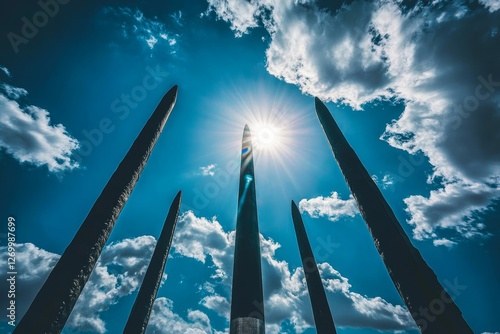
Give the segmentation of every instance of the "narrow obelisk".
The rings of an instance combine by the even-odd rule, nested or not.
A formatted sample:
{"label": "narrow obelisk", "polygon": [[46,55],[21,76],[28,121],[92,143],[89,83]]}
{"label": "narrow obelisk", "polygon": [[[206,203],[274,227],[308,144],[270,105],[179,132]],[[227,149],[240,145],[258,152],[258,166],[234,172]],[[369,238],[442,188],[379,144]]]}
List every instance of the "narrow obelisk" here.
{"label": "narrow obelisk", "polygon": [[143,280],[139,291],[133,306],[123,333],[126,334],[141,334],[145,333],[148,323],[153,305],[161,282],[172,241],[178,217],[181,201],[181,191],[179,191],[172,203],[165,221],[164,226],[159,237],[149,265]]}
{"label": "narrow obelisk", "polygon": [[337,334],[336,330],[320,275],[307,235],[299,210],[293,200],[292,202],[292,216],[304,272],[311,302],[316,329],[317,334]]}
{"label": "narrow obelisk", "polygon": [[18,334],[33,333],[60,333],[68,318],[97,261],[118,217],[134,187],[152,151],[175,104],[177,96],[177,86],[174,86],[166,93],[110,179],[96,201],[73,239],[64,252],[22,319],[13,332]]}
{"label": "narrow obelisk", "polygon": [[230,324],[230,334],[265,334],[265,326],[263,296],[261,262],[260,244],[257,211],[253,155],[250,129],[246,124],[243,135],[242,146],[240,176],[236,233],[234,259]]}
{"label": "narrow obelisk", "polygon": [[419,251],[414,247],[377,186],[342,133],[326,106],[317,98],[315,98],[315,107],[317,115],[342,173],[358,205],[361,214],[366,223],[379,252],[391,278],[401,297],[408,308],[417,325],[423,333],[436,334],[450,333],[459,334],[473,334],[472,330],[463,318],[460,310],[438,280],[435,274],[422,257]]}

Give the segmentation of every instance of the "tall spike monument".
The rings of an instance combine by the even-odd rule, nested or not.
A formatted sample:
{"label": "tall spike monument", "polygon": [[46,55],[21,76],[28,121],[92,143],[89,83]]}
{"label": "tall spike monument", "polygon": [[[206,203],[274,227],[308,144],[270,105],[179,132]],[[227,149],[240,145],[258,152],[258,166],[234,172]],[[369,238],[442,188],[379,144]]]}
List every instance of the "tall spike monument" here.
{"label": "tall spike monument", "polygon": [[304,271],[310,299],[313,311],[313,315],[317,334],[337,334],[335,326],[321,278],[308,238],[301,215],[294,201],[292,201],[292,217]]}
{"label": "tall spike monument", "polygon": [[123,332],[125,334],[141,334],[145,333],[149,320],[152,308],[161,282],[172,241],[179,213],[181,201],[181,191],[179,191],[172,203],[165,221],[164,226],[158,239],[157,243],[147,270]]}
{"label": "tall spike monument", "polygon": [[[473,334],[472,330],[463,318],[460,310],[438,280],[435,274],[422,257],[419,251],[414,247],[380,191],[352,148],[349,144],[327,108],[319,99],[315,97],[315,107],[317,115],[341,171],[358,205],[361,214],[367,225],[379,253],[398,292],[409,310],[417,325],[423,333],[434,334],[452,333],[457,334]],[[433,307],[439,309],[440,314],[435,316],[428,314],[428,310]],[[428,317],[422,316],[422,312],[427,312]]]}
{"label": "tall spike monument", "polygon": [[64,252],[14,331],[15,334],[36,333],[60,333],[89,277],[114,226],[118,217],[136,184],[143,169],[153,149],[176,102],[178,87],[174,86],[166,93],[110,179],[96,201],[73,239]]}
{"label": "tall spike monument", "polygon": [[245,125],[242,142],[241,162],[237,218],[233,276],[230,321],[230,334],[265,334],[265,329],[261,261],[255,182],[252,145],[250,129]]}

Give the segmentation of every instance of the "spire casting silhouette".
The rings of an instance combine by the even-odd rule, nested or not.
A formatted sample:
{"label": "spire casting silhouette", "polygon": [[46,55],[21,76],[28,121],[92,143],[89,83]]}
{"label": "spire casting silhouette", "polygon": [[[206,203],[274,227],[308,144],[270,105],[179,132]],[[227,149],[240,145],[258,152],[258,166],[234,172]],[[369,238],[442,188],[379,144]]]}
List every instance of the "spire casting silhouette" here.
{"label": "spire casting silhouette", "polygon": [[260,245],[256,198],[253,155],[250,129],[246,125],[243,133],[240,176],[237,218],[234,261],[231,305],[230,334],[265,334],[263,295]]}
{"label": "spire casting silhouette", "polygon": [[123,332],[125,334],[141,334],[145,333],[153,305],[161,282],[172,241],[180,208],[181,200],[181,191],[179,191],[172,203],[165,221],[164,226],[158,239],[157,243],[147,270]]}
{"label": "spire casting silhouette", "polygon": [[292,218],[295,230],[303,267],[304,273],[306,279],[309,295],[311,302],[316,329],[317,334],[337,334],[327,299],[320,275],[306,232],[301,215],[294,201],[292,201]]}
{"label": "spire casting silhouette", "polygon": [[[452,333],[457,334],[472,334],[472,331],[462,316],[461,312],[439,282],[435,274],[422,257],[420,253],[411,243],[396,217],[373,180],[344,136],[327,108],[319,99],[315,97],[315,108],[319,120],[343,175],[358,205],[361,214],[366,223],[378,250],[394,284],[416,323],[422,332],[432,334]],[[430,308],[439,308],[439,315],[428,317],[421,314]]]}
{"label": "spire casting silhouette", "polygon": [[178,86],[174,86],[166,93],[125,156],[97,199],[75,236],[64,252],[22,319],[13,332],[17,334],[34,333],[59,333],[64,326],[95,265],[120,213],[129,197],[150,155],[176,102]]}

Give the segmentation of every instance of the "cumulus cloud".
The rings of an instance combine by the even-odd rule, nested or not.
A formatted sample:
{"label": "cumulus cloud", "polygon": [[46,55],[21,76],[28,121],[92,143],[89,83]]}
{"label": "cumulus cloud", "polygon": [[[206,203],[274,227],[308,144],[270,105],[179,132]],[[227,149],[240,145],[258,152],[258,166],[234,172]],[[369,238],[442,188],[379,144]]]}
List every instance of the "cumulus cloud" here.
{"label": "cumulus cloud", "polygon": [[208,309],[214,310],[220,316],[225,318],[229,321],[230,309],[230,304],[227,298],[217,294],[211,294],[213,295],[208,295],[203,298],[199,303]]}
{"label": "cumulus cloud", "polygon": [[382,189],[392,188],[394,185],[395,181],[393,177],[391,175],[387,174],[385,176],[384,174],[381,180],[380,177],[376,175],[372,175],[372,179],[376,182],[378,186],[384,188]]}
{"label": "cumulus cloud", "polygon": [[[31,243],[26,243],[22,244],[16,244],[16,270],[18,273],[16,283],[16,313],[19,320],[28,309],[30,301],[34,298],[39,289],[58,260],[60,255],[48,252],[38,247]],[[7,282],[7,254],[7,247],[3,245],[0,249],[1,259],[0,288],[1,291],[8,291]],[[1,298],[0,305],[1,309],[6,309],[8,305],[8,298]]]}
{"label": "cumulus cloud", "polygon": [[9,85],[10,84],[2,83],[4,84],[0,85],[1,89],[4,91],[8,98],[15,100],[19,99],[19,98],[28,94],[27,90]]}
{"label": "cumulus cloud", "polygon": [[487,8],[490,12],[494,12],[500,9],[500,2],[497,0],[479,0],[479,2]]}
{"label": "cumulus cloud", "polygon": [[[261,236],[261,249],[266,321],[266,330],[270,333],[282,333],[281,325],[288,320],[299,333],[313,326],[313,317],[306,286],[304,274],[302,268],[296,268],[291,270],[288,263],[276,258],[276,251],[282,246],[273,240]],[[327,263],[320,263],[319,267],[331,306],[334,313],[336,324],[340,326],[363,327],[384,330],[399,330],[415,328],[415,324],[407,310],[402,306],[389,303],[380,297],[371,298],[354,292],[347,279]],[[179,218],[173,243],[173,248],[176,253],[195,259],[203,263],[209,258],[215,265],[213,278],[216,278],[217,284],[227,288],[222,290],[230,292],[233,260],[235,231],[225,232],[215,218],[209,220],[202,217],[197,217],[189,211],[182,214]],[[200,302],[201,305],[214,311],[228,320],[230,309],[227,295],[216,293],[213,284],[209,284],[205,295]]]}
{"label": "cumulus cloud", "polygon": [[171,53],[175,53],[176,51],[174,47],[177,43],[177,36],[166,28],[165,24],[156,17],[151,18],[147,18],[142,11],[138,9],[134,9],[127,7],[107,7],[103,10],[105,15],[118,19],[121,36],[124,40],[136,39],[143,43],[152,51],[157,45],[163,45],[169,48]]}
{"label": "cumulus cloud", "polygon": [[258,26],[258,21],[257,23],[258,16],[261,12],[258,1],[234,0],[233,1],[221,0],[208,0],[209,6],[206,12],[201,15],[204,16],[208,16],[212,11],[216,13],[216,17],[230,23],[232,29],[237,37],[241,37],[243,34],[247,33],[249,28],[253,28]]}
{"label": "cumulus cloud", "polygon": [[107,330],[104,322],[100,315],[111,306],[115,304],[122,298],[138,290],[149,264],[156,242],[155,238],[151,236],[141,236],[133,239],[125,239],[121,241],[113,243],[105,247],[88,282],[82,292],[68,320],[68,326],[83,331],[88,331],[100,333],[105,333]]}
{"label": "cumulus cloud", "polygon": [[216,164],[208,164],[210,165],[200,167],[201,175],[206,176],[214,176],[215,174]]}
{"label": "cumulus cloud", "polygon": [[[239,1],[209,1],[209,11],[215,12],[218,18],[228,21],[237,33],[246,33],[250,28],[261,25],[267,29],[271,37],[266,53],[268,73],[297,86],[305,93],[319,97],[324,100],[345,103],[358,110],[365,104],[380,99],[391,99],[403,102],[406,108],[399,118],[389,124],[381,138],[394,147],[415,154],[422,151],[432,166],[430,181],[440,187],[426,197],[417,195],[407,199],[409,220],[414,227],[414,234],[423,238],[437,238],[436,229],[449,228],[457,230],[465,236],[478,235],[475,225],[471,223],[478,210],[485,210],[500,193],[500,148],[497,144],[500,138],[500,67],[498,60],[500,53],[499,14],[497,1],[480,0],[487,9],[469,5],[466,1],[417,3],[413,7],[396,0],[373,1],[355,0],[333,9],[322,8],[316,0],[288,1],[256,0],[245,6]],[[434,224],[431,216],[443,205],[462,207],[452,212],[455,224],[448,224],[453,219],[445,218]],[[480,189],[483,196],[480,204],[469,189]],[[248,6],[246,19],[242,21],[234,16]],[[457,195],[453,190],[458,187],[466,187],[464,193]]]}
{"label": "cumulus cloud", "polygon": [[436,246],[444,246],[450,248],[456,245],[457,243],[451,240],[444,238],[440,239],[437,239],[433,240],[433,245]]}
{"label": "cumulus cloud", "polygon": [[[111,244],[105,247],[95,268],[80,296],[68,320],[66,327],[71,330],[86,331],[104,334],[107,330],[106,325],[101,316],[109,307],[115,304],[122,298],[138,290],[148,266],[156,241],[152,236],[142,236],[132,239],[126,239]],[[16,268],[18,273],[16,286],[19,292],[16,296],[17,317],[22,318],[29,305],[55,265],[60,256],[46,251],[30,243],[16,244]],[[0,288],[6,292],[6,276],[7,270],[2,270],[0,277]],[[0,254],[2,254],[2,263],[7,263],[6,256],[7,256],[6,247],[0,247]],[[6,307],[7,300],[2,299],[1,305]]]}
{"label": "cumulus cloud", "polygon": [[485,227],[484,224],[474,219],[474,215],[478,213],[486,210],[491,202],[491,198],[495,196],[498,191],[482,184],[466,184],[462,182],[448,183],[443,188],[431,191],[429,198],[419,195],[415,195],[405,199],[404,201],[407,206],[407,211],[412,217],[408,222],[414,226],[413,233],[415,239],[420,240],[427,238],[437,238],[436,229],[454,229],[462,235],[469,238],[480,235]]}
{"label": "cumulus cloud", "polygon": [[[106,246],[67,323],[67,330],[106,333],[108,329],[102,315],[113,305],[138,290],[144,276],[156,242],[152,236],[141,236],[133,239],[125,239]],[[204,293],[199,303],[201,307],[215,311],[220,316],[228,320],[230,310],[229,297],[233,260],[235,231],[225,232],[215,218],[210,220],[195,216],[190,210],[180,215],[172,248],[176,253],[204,263],[208,260],[212,261],[215,281],[201,285]],[[313,326],[313,318],[302,267],[291,270],[287,262],[277,259],[276,252],[281,246],[273,240],[261,236],[261,249],[263,261],[263,279],[267,329],[269,333],[280,333],[284,322],[289,321],[299,333]],[[336,322],[340,326],[364,327],[382,330],[398,330],[414,328],[414,323],[404,306],[391,304],[380,297],[367,297],[355,292],[348,280],[327,263],[319,263],[319,267]],[[18,276],[17,315],[21,317],[60,256],[28,244],[17,244],[17,269],[24,274]],[[168,327],[170,333],[207,333],[222,334],[211,325],[207,315],[203,311],[190,309],[185,316],[174,313],[173,301],[159,296],[154,304],[147,333],[161,333]],[[0,288],[6,289],[6,269],[0,275]],[[3,263],[7,263],[5,247],[0,247]]]}
{"label": "cumulus cloud", "polygon": [[0,71],[1,71],[6,75],[9,77],[11,76],[10,71],[9,72],[8,68],[5,67],[0,65]]}
{"label": "cumulus cloud", "polygon": [[301,213],[307,212],[312,218],[326,217],[331,221],[337,221],[342,217],[348,216],[353,217],[360,212],[352,195],[351,194],[347,200],[342,199],[337,192],[332,192],[329,197],[320,196],[312,199],[302,199],[299,203],[299,209]]}
{"label": "cumulus cloud", "polygon": [[166,328],[168,328],[168,332],[174,334],[197,334],[218,333],[213,330],[208,317],[206,314],[198,310],[188,310],[187,321],[173,311],[173,302],[167,298],[161,297],[155,300],[146,333],[151,334],[157,334],[164,333]]}
{"label": "cumulus cloud", "polygon": [[0,85],[0,147],[10,154],[21,163],[28,163],[38,166],[47,166],[48,170],[52,172],[56,172],[74,169],[78,167],[78,163],[71,158],[72,153],[79,147],[78,141],[69,135],[65,128],[62,124],[53,125],[50,118],[47,110],[34,106],[21,106],[17,100],[28,93],[25,89],[16,87],[4,83]]}

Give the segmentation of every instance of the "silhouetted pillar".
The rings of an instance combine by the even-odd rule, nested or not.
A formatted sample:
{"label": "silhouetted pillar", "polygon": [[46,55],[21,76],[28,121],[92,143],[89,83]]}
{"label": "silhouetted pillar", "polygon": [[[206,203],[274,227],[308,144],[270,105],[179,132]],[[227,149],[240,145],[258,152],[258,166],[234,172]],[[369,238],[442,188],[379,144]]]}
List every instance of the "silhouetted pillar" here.
{"label": "silhouetted pillar", "polygon": [[298,244],[308,289],[317,333],[320,334],[336,334],[336,330],[322,282],[318,268],[314,257],[300,213],[294,201],[292,201],[292,216]]}
{"label": "silhouetted pillar", "polygon": [[345,179],[358,205],[361,214],[366,223],[389,274],[400,295],[422,332],[432,334],[452,333],[457,334],[472,334],[472,331],[462,316],[461,312],[437,279],[436,275],[424,260],[419,252],[412,244],[380,191],[352,148],[347,141],[326,107],[317,97],[315,103],[316,112],[335,157]]}
{"label": "silhouetted pillar", "polygon": [[24,316],[13,332],[18,334],[33,333],[60,333],[65,324],[96,263],[121,211],[130,195],[175,104],[177,93],[177,85],[166,93],[125,156],[97,199],[77,233],[60,258]]}
{"label": "silhouetted pillar", "polygon": [[145,333],[147,327],[151,312],[161,281],[171,245],[178,217],[181,201],[181,192],[180,190],[172,203],[156,246],[149,265],[124,330],[123,334],[141,334]]}
{"label": "silhouetted pillar", "polygon": [[243,135],[240,176],[237,219],[232,290],[231,306],[230,329],[230,334],[261,334],[265,333],[264,311],[262,281],[261,260],[256,198],[253,156],[250,130],[246,124]]}

